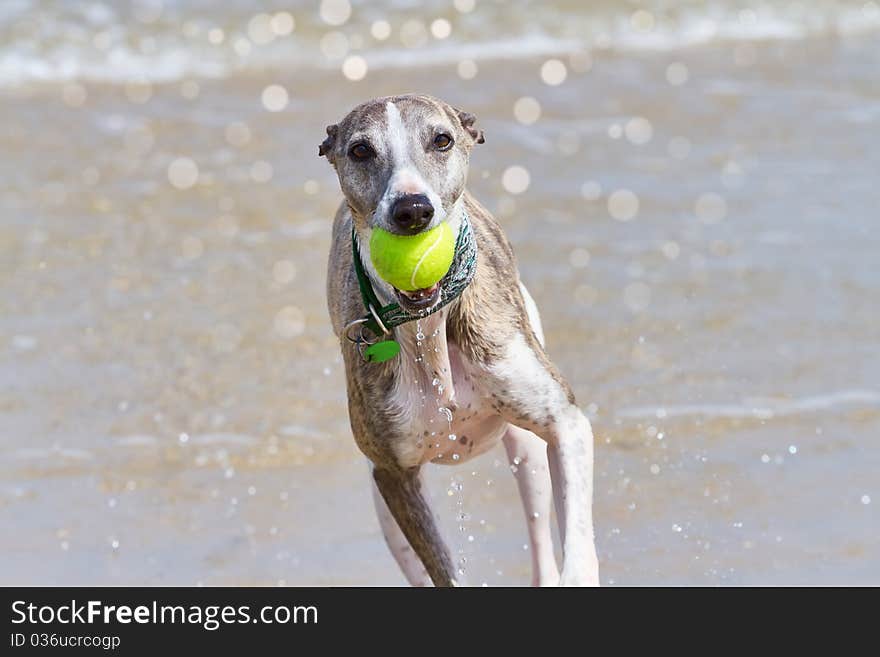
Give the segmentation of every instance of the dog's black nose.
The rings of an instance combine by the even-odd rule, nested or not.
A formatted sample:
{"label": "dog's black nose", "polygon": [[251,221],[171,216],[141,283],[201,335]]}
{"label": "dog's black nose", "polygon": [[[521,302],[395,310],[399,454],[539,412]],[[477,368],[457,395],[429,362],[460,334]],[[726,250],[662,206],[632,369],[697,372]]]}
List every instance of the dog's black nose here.
{"label": "dog's black nose", "polygon": [[391,218],[396,227],[404,234],[416,234],[425,228],[430,222],[434,214],[434,209],[428,197],[421,194],[405,195],[397,200],[392,207]]}

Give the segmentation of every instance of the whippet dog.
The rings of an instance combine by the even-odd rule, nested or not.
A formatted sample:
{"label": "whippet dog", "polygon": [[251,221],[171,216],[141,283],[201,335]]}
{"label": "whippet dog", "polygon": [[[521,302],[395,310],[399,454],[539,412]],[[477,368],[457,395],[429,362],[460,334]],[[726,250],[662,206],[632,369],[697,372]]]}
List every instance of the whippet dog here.
{"label": "whippet dog", "polygon": [[[430,507],[420,471],[426,463],[460,464],[503,441],[522,496],[530,542],[534,585],[597,585],[599,580],[592,521],[593,438],[590,423],[576,404],[572,391],[543,349],[543,331],[536,304],[520,281],[514,253],[499,224],[465,189],[470,150],[484,139],[472,116],[428,95],[406,95],[373,99],[356,107],[338,124],[330,125],[319,151],[334,166],[345,198],[335,216],[327,277],[329,313],[344,356],[350,422],[356,444],[371,463],[374,501],[386,542],[411,585],[453,586],[460,583]],[[448,274],[434,287],[409,293],[396,289],[376,275],[369,253],[371,231],[376,228],[407,236],[431,229],[446,221],[457,236],[455,258]],[[551,498],[555,504],[564,557],[560,575],[554,555],[550,522]]]}

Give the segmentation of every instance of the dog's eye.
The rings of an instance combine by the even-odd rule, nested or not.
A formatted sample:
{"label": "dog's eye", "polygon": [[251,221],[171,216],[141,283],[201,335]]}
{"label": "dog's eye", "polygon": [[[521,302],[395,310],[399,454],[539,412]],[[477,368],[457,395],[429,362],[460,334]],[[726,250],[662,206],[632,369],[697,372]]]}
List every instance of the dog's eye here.
{"label": "dog's eye", "polygon": [[452,146],[453,140],[449,135],[442,133],[436,136],[433,141],[434,146],[438,149],[442,151],[448,150]]}
{"label": "dog's eye", "polygon": [[366,160],[374,155],[374,151],[368,144],[362,143],[357,143],[350,148],[349,153],[352,158],[356,160]]}

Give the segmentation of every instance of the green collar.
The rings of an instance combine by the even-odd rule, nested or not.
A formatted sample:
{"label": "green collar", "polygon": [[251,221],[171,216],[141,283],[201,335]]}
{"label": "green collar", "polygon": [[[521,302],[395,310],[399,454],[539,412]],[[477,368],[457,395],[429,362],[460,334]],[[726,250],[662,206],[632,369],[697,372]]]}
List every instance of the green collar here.
{"label": "green collar", "polygon": [[421,319],[438,311],[458,297],[472,280],[476,270],[477,249],[467,213],[462,209],[461,216],[461,223],[455,246],[453,262],[449,270],[440,282],[440,300],[433,308],[413,315],[395,302],[383,306],[375,292],[361,260],[356,232],[353,226],[351,235],[353,260],[363,304],[367,311],[366,315],[348,324],[345,331],[346,336],[361,347],[368,346],[361,352],[366,360],[380,362],[396,356],[400,346],[391,339],[380,342],[372,341],[365,337],[362,330],[357,338],[352,338],[348,331],[356,325],[368,329],[377,338],[389,335],[395,327],[411,321]]}

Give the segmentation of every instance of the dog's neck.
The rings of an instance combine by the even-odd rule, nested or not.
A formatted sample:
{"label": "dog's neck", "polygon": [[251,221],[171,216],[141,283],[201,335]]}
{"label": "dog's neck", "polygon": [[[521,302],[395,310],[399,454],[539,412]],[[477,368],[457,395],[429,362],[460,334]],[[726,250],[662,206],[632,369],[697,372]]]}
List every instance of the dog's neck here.
{"label": "dog's neck", "polygon": [[[401,343],[401,364],[399,372],[401,380],[414,380],[428,404],[433,398],[441,408],[455,409],[455,389],[450,360],[447,338],[447,319],[449,311],[448,306],[439,311],[422,319],[406,323],[395,329],[396,339]],[[462,217],[464,210],[464,194],[452,206],[446,218],[457,240],[462,224]]]}
{"label": "dog's neck", "polygon": [[395,339],[401,344],[401,352],[394,365],[398,368],[398,386],[413,386],[426,405],[436,401],[438,407],[455,410],[455,391],[447,341],[446,324],[448,308],[443,309],[422,319],[406,323],[394,329]]}
{"label": "dog's neck", "polygon": [[[455,391],[450,362],[446,331],[446,324],[449,308],[445,307],[421,319],[407,322],[393,329],[394,337],[401,347],[401,353],[389,363],[397,369],[397,387],[411,386],[420,395],[416,402],[428,404],[435,400],[439,408],[455,409]],[[357,229],[362,263],[379,300],[385,305],[396,300],[393,288],[378,276],[372,264],[368,249],[369,240],[364,231]],[[456,238],[461,228],[464,209],[464,194],[451,207],[445,220],[451,227]]]}

